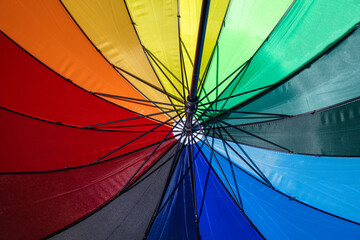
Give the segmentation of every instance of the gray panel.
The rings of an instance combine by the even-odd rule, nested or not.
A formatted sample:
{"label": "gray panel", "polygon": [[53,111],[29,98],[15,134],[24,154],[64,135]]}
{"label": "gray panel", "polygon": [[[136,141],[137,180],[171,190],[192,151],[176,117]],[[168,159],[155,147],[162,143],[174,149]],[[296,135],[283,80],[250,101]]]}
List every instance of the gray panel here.
{"label": "gray panel", "polygon": [[173,155],[176,149],[176,146],[169,151],[145,174],[140,178],[132,188],[118,197],[103,208],[94,214],[75,225],[53,237],[52,239],[84,239],[88,240],[109,239],[142,239],[161,196],[173,161]]}

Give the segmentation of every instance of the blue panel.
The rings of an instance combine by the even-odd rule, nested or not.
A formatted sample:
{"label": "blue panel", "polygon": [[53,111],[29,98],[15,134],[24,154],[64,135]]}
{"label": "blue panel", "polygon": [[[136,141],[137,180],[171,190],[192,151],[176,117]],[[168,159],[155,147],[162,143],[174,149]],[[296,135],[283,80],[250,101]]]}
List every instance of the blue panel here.
{"label": "blue panel", "polygon": [[[235,168],[235,175],[245,213],[266,239],[356,239],[360,239],[360,225],[335,217],[305,205],[290,198],[272,189],[239,168]],[[208,154],[210,151],[205,145],[201,149]],[[219,174],[219,168],[214,170]],[[219,161],[226,161],[223,159],[219,158]]]}
{"label": "blue panel", "polygon": [[197,203],[199,219],[200,234],[202,239],[255,239],[263,239],[243,214],[239,208],[235,203],[212,170],[207,162],[200,153],[195,160],[196,178],[196,187]]}
{"label": "blue panel", "polygon": [[[274,187],[282,192],[317,208],[360,223],[360,158],[356,157],[322,157],[287,153],[269,150],[228,142],[232,147],[246,159],[251,159],[261,170],[270,181]],[[243,169],[249,171],[248,167],[242,161],[229,147],[226,147],[231,160]],[[226,152],[222,140],[209,138],[209,141],[214,141],[213,149],[221,153]],[[256,176],[252,171],[249,172]]]}
{"label": "blue panel", "polygon": [[[239,191],[238,190],[237,185],[235,181],[235,177],[233,173],[234,164],[230,164],[230,161],[226,160],[223,156],[228,156],[225,154],[223,155],[216,152],[207,151],[203,151],[203,153],[208,161],[210,162],[212,166],[215,170],[219,177],[226,187],[231,195],[239,201],[240,201]],[[203,142],[199,142],[198,145],[202,150],[204,146],[207,149],[209,149],[205,143]],[[208,138],[211,146],[215,150],[216,146],[212,144],[214,139]],[[216,159],[214,156],[215,153]]]}
{"label": "blue panel", "polygon": [[189,167],[189,157],[187,148],[185,148],[180,157],[162,204],[163,209],[156,218],[149,234],[148,239],[197,239],[197,231],[195,219],[195,213],[190,171],[188,171]]}

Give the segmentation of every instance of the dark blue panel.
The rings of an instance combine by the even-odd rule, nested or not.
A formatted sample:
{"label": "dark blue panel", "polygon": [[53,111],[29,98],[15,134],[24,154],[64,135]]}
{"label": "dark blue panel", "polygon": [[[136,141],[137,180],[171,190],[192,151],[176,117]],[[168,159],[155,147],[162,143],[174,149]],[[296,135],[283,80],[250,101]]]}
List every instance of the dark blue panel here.
{"label": "dark blue panel", "polygon": [[[294,200],[272,189],[250,175],[238,168],[234,168],[237,185],[240,193],[245,213],[266,239],[356,239],[360,239],[360,225],[338,218],[315,209]],[[211,154],[210,149],[203,145],[202,150],[207,155]],[[218,167],[214,165],[214,170],[219,174],[221,174]],[[221,162],[227,161],[219,156],[218,159]],[[231,175],[230,171],[225,174]]]}
{"label": "dark blue panel", "polygon": [[235,203],[217,177],[211,169],[208,163],[200,153],[196,158],[195,163],[196,189],[198,213],[199,217],[200,234],[202,239],[263,239],[243,214],[240,209]]}
{"label": "dark blue panel", "polygon": [[197,231],[195,219],[194,201],[193,197],[191,179],[191,175],[189,169],[189,152],[187,148],[185,148],[180,156],[179,161],[173,175],[161,206],[162,210],[156,218],[149,234],[148,239],[192,239],[197,239]]}

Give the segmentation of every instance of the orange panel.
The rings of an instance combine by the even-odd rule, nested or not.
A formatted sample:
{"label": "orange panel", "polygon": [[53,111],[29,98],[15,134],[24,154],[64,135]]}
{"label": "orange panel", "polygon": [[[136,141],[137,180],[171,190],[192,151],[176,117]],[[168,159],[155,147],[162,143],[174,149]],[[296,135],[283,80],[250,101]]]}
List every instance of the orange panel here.
{"label": "orange panel", "polygon": [[[1,30],[26,50],[48,66],[66,78],[70,79],[76,84],[90,91],[96,92],[107,93],[135,98],[144,99],[144,97],[122,78],[91,44],[86,37],[76,25],[58,0],[13,0],[9,1],[0,1],[0,26]],[[159,112],[159,109],[122,101],[110,100],[127,108],[142,114],[148,114]],[[169,118],[164,115],[154,116],[161,120],[165,120]]]}

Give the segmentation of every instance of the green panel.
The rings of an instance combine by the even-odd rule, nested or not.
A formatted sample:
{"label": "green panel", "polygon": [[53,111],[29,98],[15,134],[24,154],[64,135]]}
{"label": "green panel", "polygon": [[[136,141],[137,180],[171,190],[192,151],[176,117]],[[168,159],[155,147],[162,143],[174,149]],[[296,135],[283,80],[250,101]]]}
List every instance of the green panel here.
{"label": "green panel", "polygon": [[[341,38],[360,21],[360,1],[348,0],[341,1],[335,0],[319,0],[315,1],[297,0],[281,22],[277,27],[268,40],[254,57],[242,78],[237,78],[225,92],[220,97],[224,97],[276,83],[283,79],[303,66],[332,45],[336,41]],[[248,99],[257,93],[253,93],[232,99],[225,103],[224,108],[229,109]]]}
{"label": "green panel", "polygon": [[[312,113],[270,122],[241,126],[239,128],[268,140],[288,149],[296,153],[323,155],[352,156],[360,156],[360,99],[359,100],[320,112]],[[277,150],[283,150],[271,144],[242,132],[234,128],[230,127],[222,131],[223,137],[228,140],[234,141],[226,132],[227,130],[236,142]],[[212,136],[212,132],[207,134]]]}
{"label": "green panel", "polygon": [[[250,0],[246,1],[240,0],[233,0],[230,4],[228,12],[218,42],[219,55],[213,57],[205,83],[204,89],[207,93],[213,88],[217,78],[220,81],[224,79],[236,69],[250,58],[265,40],[291,4],[292,0],[274,0],[270,1],[266,0]],[[219,89],[220,92],[227,84],[223,84]],[[217,96],[215,92],[211,96],[211,100]],[[204,92],[199,96],[204,96]]]}
{"label": "green panel", "polygon": [[[359,65],[360,61],[360,27],[341,41],[337,45],[306,68],[299,72],[288,81],[246,105],[235,110],[240,111],[263,113],[270,113],[292,115],[296,115],[312,111],[334,105],[360,96],[360,87],[356,87],[360,84],[360,69]],[[268,120],[263,118],[240,119],[244,117],[265,116],[236,113],[232,113],[221,118],[229,124],[238,125]]]}

